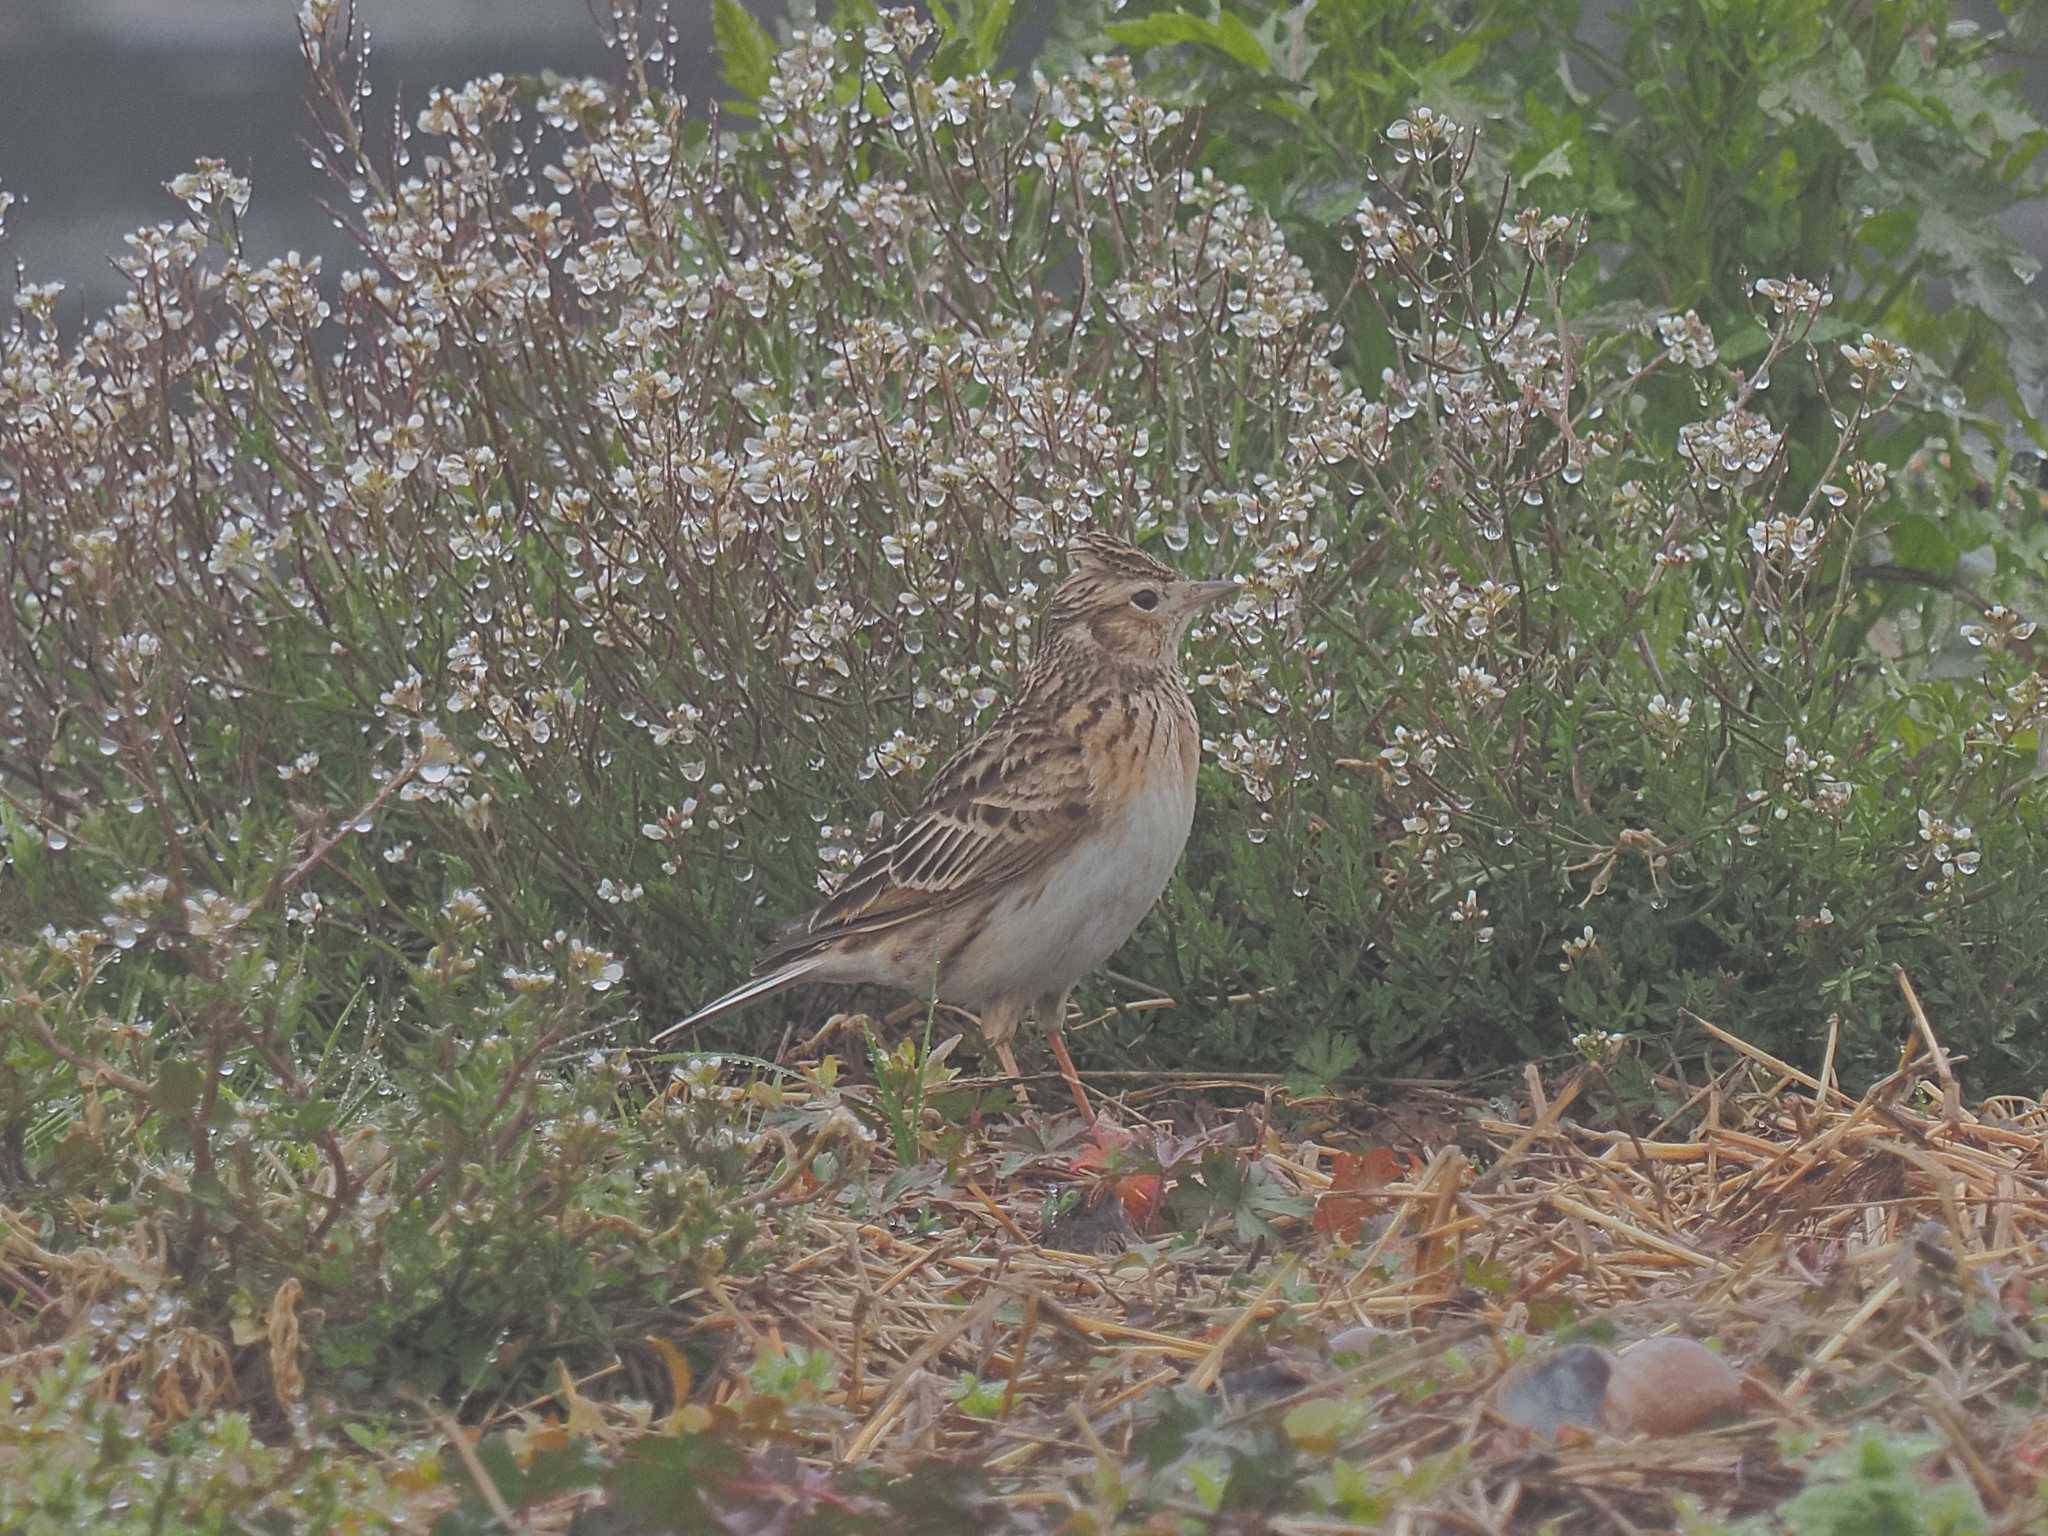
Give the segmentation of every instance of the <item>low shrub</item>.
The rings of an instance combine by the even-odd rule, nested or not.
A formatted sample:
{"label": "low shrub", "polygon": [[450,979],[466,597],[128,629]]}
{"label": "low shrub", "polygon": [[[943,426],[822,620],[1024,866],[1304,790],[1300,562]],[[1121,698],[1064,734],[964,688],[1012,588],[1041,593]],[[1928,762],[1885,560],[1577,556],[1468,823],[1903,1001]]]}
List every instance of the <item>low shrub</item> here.
{"label": "low shrub", "polygon": [[[621,35],[621,82],[485,80],[435,93],[381,164],[367,129],[351,18],[319,0],[303,14],[320,134],[366,263],[329,280],[309,262],[244,258],[245,183],[212,163],[171,184],[191,215],[132,237],[127,301],[67,341],[49,288],[26,287],[0,350],[5,794],[4,1119],[50,1244],[145,1213],[208,1308],[256,1313],[291,1279],[326,1313],[326,1367],[458,1394],[503,1390],[533,1334],[563,1346],[757,1250],[752,1218],[729,1190],[752,1151],[711,1103],[629,1093],[617,1049],[742,971],[763,920],[813,901],[1008,685],[1068,535],[1108,524],[1246,588],[1193,649],[1211,759],[1186,876],[1118,965],[1186,1006],[1082,1045],[1097,1058],[1295,1067],[1315,1080],[1423,1056],[1473,1066],[1605,1031],[1673,1031],[1693,1008],[1805,1061],[1838,1015],[1841,1069],[1884,1067],[1900,1031],[1890,966],[1906,969],[1983,1086],[2040,1079],[2048,961],[2040,757],[2048,700],[2010,566],[1923,599],[1963,662],[1903,646],[1887,580],[1966,503],[1934,458],[1883,432],[1915,369],[1897,341],[1828,330],[1835,295],[1794,275],[1754,282],[1746,299],[1761,345],[1735,364],[1698,314],[1621,315],[1588,299],[1580,257],[1597,224],[1504,201],[1476,174],[1472,133],[1426,108],[1394,122],[1339,271],[1312,271],[1249,193],[1197,168],[1193,125],[1113,59],[1026,92],[971,68],[997,38],[939,38],[908,14],[798,32],[755,80],[757,125],[734,132],[673,98],[655,51]],[[1334,315],[1366,303],[1380,316],[1391,363],[1359,378]],[[706,1045],[772,1040],[789,1010],[741,1018]]]}

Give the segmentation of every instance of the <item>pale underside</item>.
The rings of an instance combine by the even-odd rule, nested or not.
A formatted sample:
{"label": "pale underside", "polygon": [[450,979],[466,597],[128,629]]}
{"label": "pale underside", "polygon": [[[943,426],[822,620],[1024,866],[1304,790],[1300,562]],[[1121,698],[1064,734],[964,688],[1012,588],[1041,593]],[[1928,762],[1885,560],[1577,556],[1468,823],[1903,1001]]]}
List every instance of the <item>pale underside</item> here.
{"label": "pale underside", "polygon": [[1155,675],[1146,686],[1120,688],[1105,677],[1078,679],[1045,667],[989,733],[943,767],[924,806],[863,862],[844,888],[758,964],[763,973],[809,958],[806,980],[875,984],[954,1005],[976,1014],[989,1038],[1003,1045],[1035,1004],[1042,1024],[1055,1025],[1067,990],[1122,945],[1163,892],[1188,838],[1194,806],[1199,732],[1178,674]]}
{"label": "pale underside", "polygon": [[1107,959],[1125,942],[1160,896],[1186,843],[1193,812],[1194,784],[1178,780],[1154,783],[1047,866],[943,912],[874,934],[860,948],[849,947],[810,975],[815,979],[883,985],[975,1012],[990,1040],[1000,1044],[1012,1037],[1025,1010],[1037,1001],[1042,1023],[1057,1023],[1055,1008],[1076,981]]}

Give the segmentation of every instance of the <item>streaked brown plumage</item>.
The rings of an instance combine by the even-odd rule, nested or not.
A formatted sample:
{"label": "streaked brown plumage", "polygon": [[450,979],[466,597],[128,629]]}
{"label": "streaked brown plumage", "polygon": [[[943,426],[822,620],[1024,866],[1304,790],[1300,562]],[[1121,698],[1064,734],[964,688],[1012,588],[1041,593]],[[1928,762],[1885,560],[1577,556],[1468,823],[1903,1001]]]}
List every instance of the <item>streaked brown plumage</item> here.
{"label": "streaked brown plumage", "polygon": [[1123,943],[1161,893],[1185,845],[1194,805],[1200,731],[1178,661],[1178,644],[1196,613],[1236,590],[1229,582],[1191,582],[1127,542],[1084,533],[1068,548],[1072,571],[1056,592],[1041,648],[1015,696],[985,733],[942,765],[920,807],[865,857],[842,889],[757,960],[754,979],[654,1037],[658,1040],[800,980],[882,984],[974,1012],[1008,1072],[1018,1071],[1010,1044],[1025,1013],[1035,1010],[1084,1112],[1089,1110],[1059,1033],[1068,990]]}

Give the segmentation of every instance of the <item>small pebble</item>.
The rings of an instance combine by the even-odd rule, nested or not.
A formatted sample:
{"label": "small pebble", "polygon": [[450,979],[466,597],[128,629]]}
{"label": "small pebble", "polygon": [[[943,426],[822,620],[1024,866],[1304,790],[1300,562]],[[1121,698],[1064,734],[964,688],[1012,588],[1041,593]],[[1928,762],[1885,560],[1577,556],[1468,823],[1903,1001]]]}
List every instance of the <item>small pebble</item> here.
{"label": "small pebble", "polygon": [[1567,1425],[1593,1431],[1601,1427],[1603,1408],[1614,1363],[1606,1351],[1592,1345],[1574,1344],[1518,1366],[1503,1378],[1497,1390],[1497,1408],[1507,1420],[1549,1440]]}
{"label": "small pebble", "polygon": [[1602,1418],[1608,1430],[1618,1434],[1676,1435],[1690,1431],[1741,1405],[1740,1377],[1722,1356],[1691,1338],[1667,1336],[1643,1340],[1628,1347],[1615,1360],[1607,1380]]}
{"label": "small pebble", "polygon": [[1362,1324],[1348,1327],[1330,1336],[1326,1342],[1326,1351],[1331,1354],[1345,1353],[1362,1354],[1367,1351],[1375,1340],[1385,1336],[1388,1330],[1369,1324]]}

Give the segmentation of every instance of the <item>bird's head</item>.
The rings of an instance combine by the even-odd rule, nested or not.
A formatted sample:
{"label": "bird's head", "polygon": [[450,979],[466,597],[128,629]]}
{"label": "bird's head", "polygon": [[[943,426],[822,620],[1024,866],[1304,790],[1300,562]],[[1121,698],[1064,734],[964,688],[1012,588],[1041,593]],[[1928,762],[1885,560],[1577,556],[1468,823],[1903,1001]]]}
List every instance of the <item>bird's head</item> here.
{"label": "bird's head", "polygon": [[1089,532],[1078,535],[1068,546],[1070,573],[1056,591],[1048,626],[1050,637],[1097,647],[1115,661],[1142,666],[1173,666],[1181,639],[1198,612],[1233,595],[1238,588],[1230,581],[1192,581],[1133,545],[1103,533]]}

